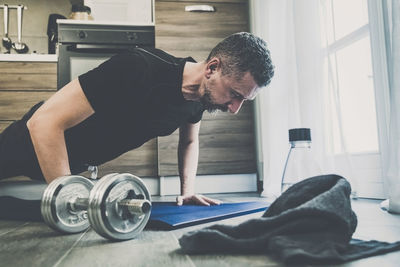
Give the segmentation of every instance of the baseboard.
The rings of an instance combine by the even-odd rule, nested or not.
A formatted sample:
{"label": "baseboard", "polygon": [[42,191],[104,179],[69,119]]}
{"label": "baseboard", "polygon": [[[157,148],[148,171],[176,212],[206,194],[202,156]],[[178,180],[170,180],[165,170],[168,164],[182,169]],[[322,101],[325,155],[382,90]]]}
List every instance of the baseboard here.
{"label": "baseboard", "polygon": [[[209,193],[229,193],[252,192],[257,192],[257,175],[255,174],[241,174],[219,175],[200,175],[196,177],[196,193],[206,194]],[[161,196],[166,195],[176,195],[180,194],[180,181],[178,176],[171,176],[167,177],[141,177],[145,184],[151,195]],[[8,183],[23,182],[31,182],[31,179],[24,177],[15,177],[12,179],[5,179],[1,181],[4,186]]]}
{"label": "baseboard", "polygon": [[[196,184],[195,188],[197,193],[203,194],[212,193],[227,193],[250,192],[257,192],[257,176],[254,172],[254,174],[242,174],[220,175],[201,175],[196,177]],[[158,194],[163,196],[168,195],[176,195],[180,194],[180,181],[178,176],[170,176],[166,177],[160,177],[159,182]],[[157,192],[157,188],[152,190],[148,189],[151,191]]]}

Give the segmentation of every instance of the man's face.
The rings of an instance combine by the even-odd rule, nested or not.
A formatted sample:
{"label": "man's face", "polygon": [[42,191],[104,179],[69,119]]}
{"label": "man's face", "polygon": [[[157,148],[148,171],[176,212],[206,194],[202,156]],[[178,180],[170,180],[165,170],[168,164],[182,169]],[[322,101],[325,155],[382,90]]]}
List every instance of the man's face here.
{"label": "man's face", "polygon": [[220,68],[211,69],[209,74],[205,79],[203,83],[203,94],[200,100],[208,112],[215,112],[216,110],[227,111],[236,114],[240,109],[244,101],[254,99],[259,89],[251,74],[249,72],[245,73],[239,81],[233,77],[221,74]]}

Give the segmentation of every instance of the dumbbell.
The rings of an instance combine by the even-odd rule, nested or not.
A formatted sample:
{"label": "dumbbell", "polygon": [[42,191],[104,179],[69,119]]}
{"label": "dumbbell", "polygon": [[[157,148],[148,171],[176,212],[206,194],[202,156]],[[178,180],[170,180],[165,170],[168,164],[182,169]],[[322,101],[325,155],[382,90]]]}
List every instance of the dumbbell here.
{"label": "dumbbell", "polygon": [[95,183],[89,179],[76,175],[66,176],[58,178],[48,185],[43,195],[41,203],[41,212],[45,222],[52,228],[58,231],[66,233],[76,233],[84,231],[90,226],[99,234],[106,238],[114,240],[125,240],[134,238],[143,230],[150,216],[151,204],[151,200],[150,195],[145,185],[141,179],[131,174],[126,173],[122,174],[113,173],[103,177]]}

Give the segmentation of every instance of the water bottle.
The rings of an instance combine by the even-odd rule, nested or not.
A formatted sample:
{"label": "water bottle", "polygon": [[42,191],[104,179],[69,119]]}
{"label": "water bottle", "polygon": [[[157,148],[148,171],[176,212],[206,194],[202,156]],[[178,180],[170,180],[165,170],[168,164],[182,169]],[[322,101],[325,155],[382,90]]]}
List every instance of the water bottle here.
{"label": "water bottle", "polygon": [[320,169],[314,158],[311,147],[311,130],[308,128],[298,128],[294,129],[289,129],[289,137],[290,147],[282,175],[281,192],[282,193],[288,189],[292,185],[304,179],[321,174]]}

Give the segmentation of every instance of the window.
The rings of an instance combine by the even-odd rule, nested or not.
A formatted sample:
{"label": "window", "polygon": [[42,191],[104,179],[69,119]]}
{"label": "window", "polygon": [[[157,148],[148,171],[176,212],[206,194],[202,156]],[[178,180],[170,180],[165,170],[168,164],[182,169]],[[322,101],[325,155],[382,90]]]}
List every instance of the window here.
{"label": "window", "polygon": [[321,0],[321,8],[322,46],[325,50],[325,63],[327,87],[326,100],[327,105],[325,118],[327,131],[332,133],[331,142],[327,143],[327,150],[339,157],[345,152],[349,153],[353,170],[359,181],[358,187],[360,196],[371,197],[383,197],[383,188],[381,170],[381,149],[380,144],[384,143],[385,134],[383,128],[378,127],[384,112],[384,104],[379,104],[380,95],[385,88],[378,83],[387,78],[376,70],[384,66],[379,66],[379,59],[372,53],[371,43],[375,49],[385,46],[370,34],[378,34],[373,32],[376,28],[371,28],[370,21],[371,14],[375,20],[378,13],[379,1],[355,0],[350,1],[344,0]]}
{"label": "window", "polygon": [[[367,4],[367,0],[355,0],[351,1],[341,0],[329,0],[322,17],[325,21],[320,25],[325,25],[322,38],[327,54],[326,63],[330,72],[327,78],[330,82],[329,86],[336,101],[330,101],[329,112],[331,121],[337,121],[331,126],[334,141],[328,149],[337,154],[343,153],[343,147],[350,153],[379,152],[374,85],[373,79]],[[340,123],[344,140],[340,139],[339,125]],[[344,146],[340,146],[342,141],[344,142]],[[339,117],[334,119],[335,115]]]}

